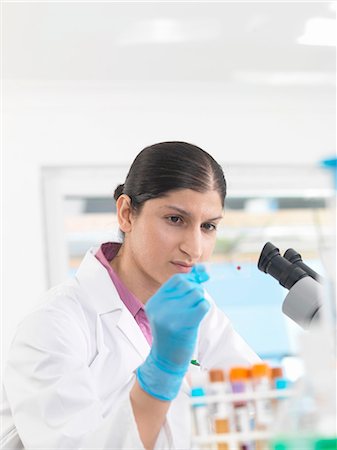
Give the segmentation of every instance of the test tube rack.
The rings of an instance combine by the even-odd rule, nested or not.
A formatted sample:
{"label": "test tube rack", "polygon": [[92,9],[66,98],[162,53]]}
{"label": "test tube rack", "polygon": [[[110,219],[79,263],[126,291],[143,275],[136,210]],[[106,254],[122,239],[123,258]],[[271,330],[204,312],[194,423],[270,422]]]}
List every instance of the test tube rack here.
{"label": "test tube rack", "polygon": [[[263,448],[267,448],[268,441],[274,437],[275,433],[272,425],[269,429],[263,430],[254,430],[247,432],[231,432],[219,434],[212,433],[210,434],[196,434],[192,436],[192,449],[210,450],[224,448],[231,450],[240,450],[244,448],[243,444],[248,441],[254,443],[252,448],[256,448],[255,443],[259,442],[260,448],[262,443],[266,443]],[[191,397],[191,408],[201,402],[208,406],[221,402],[232,405],[238,402],[254,402],[261,400],[269,399],[284,400],[292,397],[294,393],[293,389],[283,389],[282,391],[275,389],[261,392],[252,391],[241,393],[228,393],[221,395],[207,395],[200,397]],[[220,445],[225,443],[225,447]]]}

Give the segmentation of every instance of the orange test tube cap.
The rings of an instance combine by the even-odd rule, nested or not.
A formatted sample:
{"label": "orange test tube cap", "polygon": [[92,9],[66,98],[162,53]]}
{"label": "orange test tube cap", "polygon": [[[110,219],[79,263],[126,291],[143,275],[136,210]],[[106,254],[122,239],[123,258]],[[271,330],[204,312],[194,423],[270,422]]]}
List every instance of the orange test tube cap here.
{"label": "orange test tube cap", "polygon": [[234,382],[235,381],[247,381],[249,377],[249,369],[248,371],[247,367],[241,367],[237,366],[239,367],[232,367],[230,370],[229,375],[230,381]]}
{"label": "orange test tube cap", "polygon": [[211,369],[209,372],[209,378],[210,382],[224,382],[225,380],[225,375],[223,370],[221,369]]}
{"label": "orange test tube cap", "polygon": [[271,376],[273,379],[278,378],[283,378],[283,371],[282,367],[275,367],[271,368]]}
{"label": "orange test tube cap", "polygon": [[253,365],[251,369],[252,373],[252,377],[255,378],[266,377],[264,376],[270,377],[271,375],[271,370],[268,364],[266,363],[259,363],[254,365]]}

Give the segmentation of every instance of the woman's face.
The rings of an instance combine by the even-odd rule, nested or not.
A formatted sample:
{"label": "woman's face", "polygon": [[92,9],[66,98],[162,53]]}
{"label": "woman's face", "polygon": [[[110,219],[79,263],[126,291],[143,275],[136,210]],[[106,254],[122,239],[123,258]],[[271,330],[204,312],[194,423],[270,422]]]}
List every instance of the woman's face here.
{"label": "woman's face", "polygon": [[149,291],[156,291],[160,285],[175,273],[188,273],[196,263],[207,261],[210,257],[214,248],[216,237],[216,230],[223,214],[220,194],[213,190],[201,193],[187,188],[175,191],[171,191],[164,197],[149,200],[145,202],[139,214],[131,215],[129,230],[125,234],[124,252],[127,257],[129,267]]}

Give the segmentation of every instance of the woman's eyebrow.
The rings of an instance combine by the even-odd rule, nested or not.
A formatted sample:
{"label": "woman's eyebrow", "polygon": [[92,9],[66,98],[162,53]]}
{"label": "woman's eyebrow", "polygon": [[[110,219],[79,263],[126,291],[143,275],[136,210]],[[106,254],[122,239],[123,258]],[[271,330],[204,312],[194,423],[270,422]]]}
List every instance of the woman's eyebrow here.
{"label": "woman's eyebrow", "polygon": [[[165,205],[161,207],[163,208],[167,208],[172,209],[178,212],[183,215],[190,217],[194,216],[193,215],[192,213],[185,210],[181,208],[174,205]],[[218,220],[223,218],[222,214],[221,216],[215,217],[216,218],[206,219],[210,221]]]}

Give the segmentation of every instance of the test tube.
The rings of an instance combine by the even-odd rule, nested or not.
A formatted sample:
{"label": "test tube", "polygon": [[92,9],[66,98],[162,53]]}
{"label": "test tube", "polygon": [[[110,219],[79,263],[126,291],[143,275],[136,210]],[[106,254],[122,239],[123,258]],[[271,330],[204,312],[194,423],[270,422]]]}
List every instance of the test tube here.
{"label": "test tube", "polygon": [[274,390],[276,387],[276,380],[280,378],[284,378],[283,369],[282,367],[272,367],[271,370],[271,386]]}
{"label": "test tube", "polygon": [[[255,392],[265,393],[266,391],[270,391],[271,387],[271,369],[267,363],[260,363],[252,366],[252,378],[253,388]],[[271,403],[270,399],[265,398],[261,398],[256,400],[255,404],[256,412],[256,428],[262,430],[268,429],[272,421],[272,412]]]}
{"label": "test tube", "polygon": [[275,388],[279,393],[278,397],[272,400],[273,416],[276,418],[280,417],[280,414],[282,414],[284,410],[287,406],[288,398],[282,394],[282,391],[289,388],[289,382],[290,381],[285,378],[277,378],[275,382]]}
{"label": "test tube", "polygon": [[211,433],[211,430],[208,410],[207,406],[203,398],[205,395],[205,390],[201,387],[193,387],[191,390],[191,397],[200,397],[200,401],[192,404],[193,416],[193,426],[195,435],[207,435]]}
{"label": "test tube", "polygon": [[[244,400],[234,401],[233,404],[234,410],[235,430],[240,433],[247,433],[252,431],[251,426],[250,414],[248,401]],[[249,370],[245,367],[232,367],[230,370],[229,375],[232,391],[234,393],[240,393],[249,392]],[[240,450],[253,450],[254,447],[252,441],[245,441],[240,443]]]}
{"label": "test tube", "polygon": [[[279,389],[281,390],[287,387],[287,383],[284,377],[283,371],[283,367],[272,367],[271,370],[271,388],[274,389]],[[274,398],[271,400],[273,412],[273,416],[275,417],[276,413],[277,413],[279,400],[278,398]],[[280,384],[279,380],[281,380]]]}
{"label": "test tube", "polygon": [[[232,427],[232,423],[231,404],[225,401],[225,394],[229,392],[228,386],[226,383],[225,372],[221,369],[211,369],[209,372],[209,382],[210,380],[209,390],[211,395],[219,395],[223,396],[223,399],[218,401],[214,406],[212,415],[215,433],[218,434],[229,433]],[[228,443],[217,443],[217,450],[229,450],[229,446]]]}
{"label": "test tube", "polygon": [[[264,431],[270,429],[272,422],[273,416],[273,412],[271,399],[265,398],[261,398],[255,400],[255,426],[257,430]],[[271,369],[267,363],[260,363],[252,366],[251,370],[252,372],[252,382],[254,391],[262,394],[267,392],[271,390]],[[263,441],[256,441],[256,450],[264,450],[268,448],[267,442]]]}

